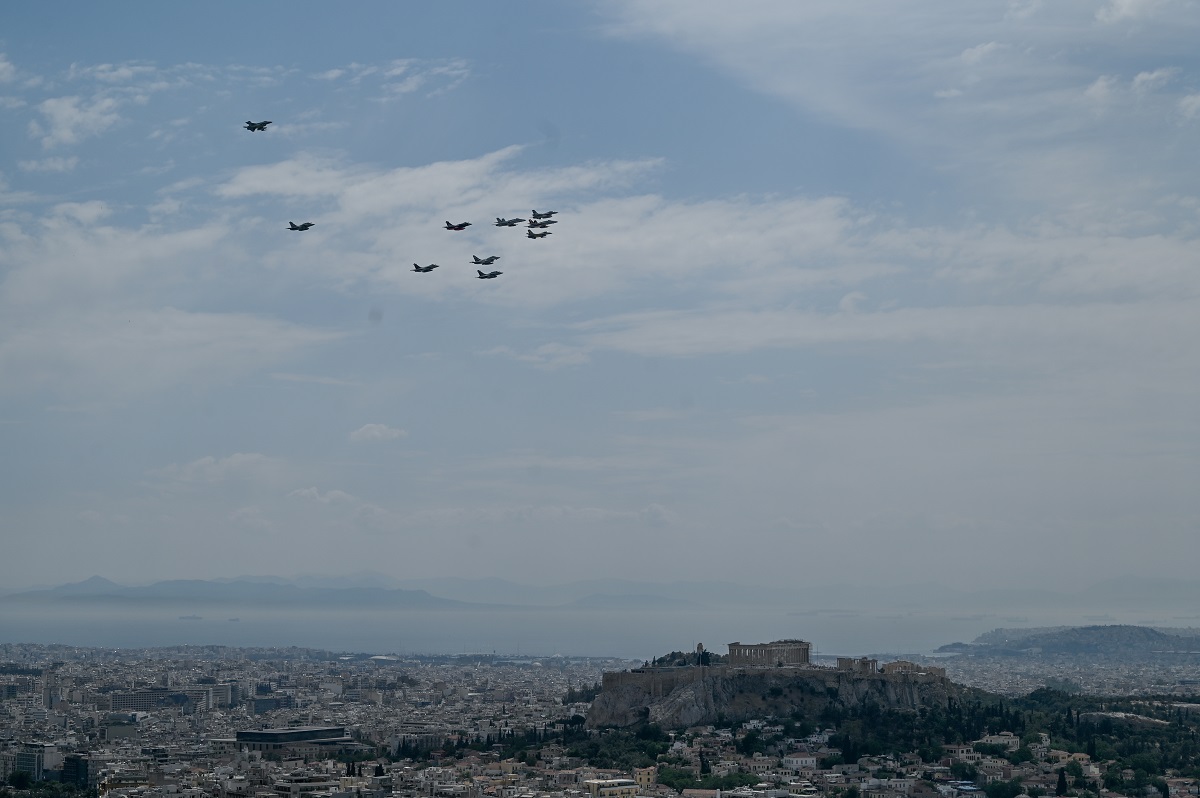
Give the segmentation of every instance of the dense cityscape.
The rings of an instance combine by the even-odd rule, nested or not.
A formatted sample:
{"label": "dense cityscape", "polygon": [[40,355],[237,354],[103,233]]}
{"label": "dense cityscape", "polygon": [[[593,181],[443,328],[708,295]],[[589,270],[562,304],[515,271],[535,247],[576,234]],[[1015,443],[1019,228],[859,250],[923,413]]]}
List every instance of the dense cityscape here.
{"label": "dense cityscape", "polygon": [[[849,798],[1072,795],[1087,798],[1196,795],[1200,767],[1197,728],[1200,704],[1188,699],[1188,666],[1116,664],[1091,668],[1059,661],[1006,676],[1002,662],[969,658],[884,662],[866,658],[808,661],[808,644],[800,640],[757,645],[730,644],[728,655],[674,652],[649,663],[579,657],[411,656],[352,654],[295,648],[186,647],[122,650],[11,643],[0,645],[0,776],[5,796],[134,798],[321,798],[343,794],[357,798],[414,798],[424,796],[519,798],[627,798],[684,795],[688,798],[822,796]],[[821,711],[781,713],[768,707],[784,690],[772,687],[760,715],[672,728],[646,720],[619,727],[603,724],[596,697],[626,678],[705,678],[706,670],[752,676],[764,651],[769,657],[756,670],[784,680],[851,674],[851,678],[918,679],[950,689],[951,700],[910,709],[871,701],[827,703]],[[1122,694],[1109,688],[1137,683],[1140,689]]]}

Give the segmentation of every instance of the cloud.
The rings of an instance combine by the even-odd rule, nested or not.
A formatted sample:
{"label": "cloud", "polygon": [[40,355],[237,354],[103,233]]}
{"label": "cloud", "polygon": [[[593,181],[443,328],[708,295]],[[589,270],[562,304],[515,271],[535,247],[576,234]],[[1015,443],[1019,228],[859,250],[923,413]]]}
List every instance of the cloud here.
{"label": "cloud", "polygon": [[1132,87],[1136,92],[1143,93],[1159,90],[1169,84],[1180,72],[1179,68],[1172,67],[1170,68],[1162,68],[1152,71],[1144,71],[1137,74],[1133,80]]}
{"label": "cloud", "polygon": [[546,343],[538,346],[530,352],[524,353],[519,353],[506,346],[495,347],[481,352],[486,355],[501,355],[510,357],[516,361],[530,364],[542,369],[552,370],[568,366],[576,366],[585,364],[589,362],[589,358],[586,352],[578,347],[555,343]]}
{"label": "cloud", "polygon": [[126,83],[139,79],[158,75],[161,71],[152,64],[144,62],[127,62],[120,64],[111,64],[107,63],[89,66],[72,65],[68,75],[68,79],[89,78],[105,83]]}
{"label": "cloud", "polygon": [[1117,81],[1111,76],[1101,76],[1094,81],[1084,92],[1084,96],[1090,100],[1098,104],[1104,104],[1108,102],[1114,90]]}
{"label": "cloud", "polygon": [[339,333],[313,329],[247,314],[190,312],[168,307],[155,310],[133,309],[123,312],[111,309],[75,314],[58,313],[39,319],[12,320],[0,328],[0,370],[6,377],[0,391],[7,394],[48,390],[73,396],[85,395],[112,398],[142,396],[181,384],[223,382],[341,337]]}
{"label": "cloud", "polygon": [[407,437],[408,433],[402,429],[390,427],[384,424],[370,423],[355,430],[349,434],[349,440],[356,442],[373,442],[394,440]]}
{"label": "cloud", "polygon": [[323,493],[315,487],[293,490],[287,494],[289,498],[295,498],[309,500],[324,504],[354,504],[361,503],[359,499],[341,490],[331,490]]}
{"label": "cloud", "polygon": [[31,121],[29,131],[31,137],[40,139],[44,149],[76,144],[88,137],[99,135],[119,121],[118,102],[110,97],[98,97],[88,102],[77,96],[68,96],[48,99],[39,104],[38,109],[44,118],[48,129],[35,121]]}
{"label": "cloud", "polygon": [[1180,113],[1185,117],[1189,119],[1194,119],[1200,116],[1200,93],[1196,93],[1185,96],[1178,101],[1178,108]]}
{"label": "cloud", "polygon": [[65,173],[74,170],[79,161],[78,157],[51,157],[39,160],[28,161],[24,160],[18,162],[18,166],[22,171],[33,172],[42,172]]}
{"label": "cloud", "polygon": [[0,53],[0,84],[14,82],[17,78],[17,71],[15,66],[8,59],[6,53]]}
{"label": "cloud", "polygon": [[980,44],[965,50],[959,56],[965,64],[972,65],[979,63],[998,51],[1004,49],[1005,46],[993,41]]}
{"label": "cloud", "polygon": [[430,97],[455,89],[471,76],[470,64],[462,59],[429,60],[411,59],[397,59],[381,64],[364,64],[354,63],[312,74],[311,79],[354,86],[369,85],[379,93],[375,99],[385,100],[425,90]]}
{"label": "cloud", "polygon": [[310,375],[281,372],[274,372],[269,375],[272,379],[289,382],[342,386],[353,387],[359,386],[363,383],[329,377],[316,375]]}
{"label": "cloud", "polygon": [[1095,17],[1097,21],[1107,24],[1113,23],[1128,19],[1137,19],[1147,16],[1163,4],[1163,0],[1110,0],[1105,6],[1096,11]]}
{"label": "cloud", "polygon": [[151,471],[149,475],[164,482],[201,485],[210,485],[232,480],[237,481],[274,480],[283,466],[283,462],[259,453],[236,453],[223,458],[208,456],[185,463],[173,464]]}
{"label": "cloud", "polygon": [[174,303],[195,302],[196,289],[212,279],[215,266],[237,276],[238,247],[222,252],[222,242],[230,229],[214,221],[196,228],[164,229],[157,222],[139,230],[116,225],[110,205],[96,200],[56,204],[39,217],[0,224],[7,275],[0,288],[0,393],[7,395],[49,392],[56,404],[77,404],[85,396],[89,402],[118,402],[183,384],[215,386],[265,367],[276,367],[304,352],[342,339],[344,332],[316,328],[250,312],[186,308]]}
{"label": "cloud", "polygon": [[[763,2],[735,8],[718,0],[665,0],[651,5],[625,0],[603,5],[611,36],[651,41],[682,52],[773,99],[790,104],[825,128],[869,131],[889,148],[905,152],[940,193],[948,180],[968,202],[1009,203],[1021,213],[1032,207],[1053,208],[1073,203],[1148,204],[1163,192],[1188,192],[1200,173],[1187,166],[1188,152],[1169,124],[1181,94],[1166,72],[1150,71],[1142,80],[1113,73],[1096,83],[1097,73],[1118,64],[1143,63],[1148,53],[1161,60],[1190,62],[1197,29],[1193,10],[1185,3],[1115,0],[1098,11],[1092,2],[1014,3],[1003,0],[982,0],[967,10],[952,0],[921,0],[900,11],[869,14],[837,0],[813,0],[803,3]],[[1162,155],[1150,171],[1130,167],[1127,143],[1135,137]],[[1141,24],[1136,37],[1111,22],[1129,19]],[[1124,89],[1132,84],[1144,102],[1125,102]],[[1110,103],[1102,120],[1094,112],[1098,100]]]}

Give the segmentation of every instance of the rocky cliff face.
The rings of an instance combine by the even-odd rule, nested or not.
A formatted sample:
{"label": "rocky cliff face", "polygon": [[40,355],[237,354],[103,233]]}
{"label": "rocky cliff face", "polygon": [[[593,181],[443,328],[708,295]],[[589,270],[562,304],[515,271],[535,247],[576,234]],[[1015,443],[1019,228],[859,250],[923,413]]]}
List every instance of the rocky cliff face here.
{"label": "rocky cliff face", "polygon": [[718,716],[732,722],[771,715],[785,717],[797,710],[812,718],[829,704],[847,708],[873,703],[883,708],[915,710],[925,706],[945,706],[950,699],[958,697],[961,689],[943,677],[925,674],[863,674],[812,668],[663,668],[604,674],[603,689],[590,708],[586,725],[591,728],[628,726],[644,720],[672,729],[717,722]]}

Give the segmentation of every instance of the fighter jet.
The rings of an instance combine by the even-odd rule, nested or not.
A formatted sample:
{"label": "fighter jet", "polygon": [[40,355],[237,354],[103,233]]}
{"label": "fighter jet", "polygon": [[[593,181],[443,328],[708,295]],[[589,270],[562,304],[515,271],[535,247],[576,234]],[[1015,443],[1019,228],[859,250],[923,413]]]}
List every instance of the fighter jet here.
{"label": "fighter jet", "polygon": [[460,231],[471,225],[471,222],[465,222],[454,224],[446,220],[445,225],[445,230]]}
{"label": "fighter jet", "polygon": [[439,264],[431,264],[425,267],[420,266],[414,262],[413,267],[414,272],[426,273],[438,268]]}
{"label": "fighter jet", "polygon": [[527,232],[527,237],[531,239],[538,239],[543,238],[553,233],[548,230],[536,233],[530,228]]}
{"label": "fighter jet", "polygon": [[297,225],[293,222],[289,222],[289,230],[294,231],[306,231],[315,225],[315,223],[307,222]]}
{"label": "fighter jet", "polygon": [[247,121],[246,125],[244,126],[246,130],[253,132],[266,131],[266,126],[272,123],[269,119],[268,121],[257,122]]}
{"label": "fighter jet", "polygon": [[531,212],[533,219],[538,220],[543,219],[547,219],[551,217],[557,213],[557,211],[551,211],[540,213],[533,209]]}
{"label": "fighter jet", "polygon": [[532,229],[535,228],[545,228],[558,222],[554,220],[535,221],[531,219],[528,223],[527,227]]}
{"label": "fighter jet", "polygon": [[477,270],[478,274],[477,279],[493,279],[503,273],[499,271],[494,271],[487,273],[482,272],[481,270]]}
{"label": "fighter jet", "polygon": [[501,227],[501,226],[514,227],[519,223],[527,220],[520,218],[506,219],[498,216],[494,226]]}
{"label": "fighter jet", "polygon": [[475,255],[473,255],[473,265],[492,265],[500,256],[493,255],[482,259]]}

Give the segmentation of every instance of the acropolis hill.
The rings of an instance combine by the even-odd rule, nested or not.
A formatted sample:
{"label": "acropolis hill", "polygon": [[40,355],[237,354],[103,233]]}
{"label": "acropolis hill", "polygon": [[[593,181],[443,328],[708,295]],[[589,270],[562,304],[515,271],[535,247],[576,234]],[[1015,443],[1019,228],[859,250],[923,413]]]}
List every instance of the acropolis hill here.
{"label": "acropolis hill", "polygon": [[[803,655],[768,659],[748,665],[746,655],[730,657],[727,663],[715,665],[688,664],[683,666],[649,667],[603,674],[602,689],[588,712],[586,723],[589,728],[621,727],[647,721],[669,729],[716,723],[719,717],[730,722],[773,716],[785,717],[797,711],[814,718],[829,704],[847,708],[875,702],[880,708],[913,710],[933,706],[945,707],[950,700],[960,697],[964,689],[945,678],[942,668],[923,668],[907,662],[888,663],[879,668],[873,659],[840,659],[836,668],[814,666],[808,662],[808,644],[801,641],[779,641],[762,647],[791,643],[804,645]],[[757,647],[731,644],[743,651]],[[700,663],[699,651],[693,662]]]}

